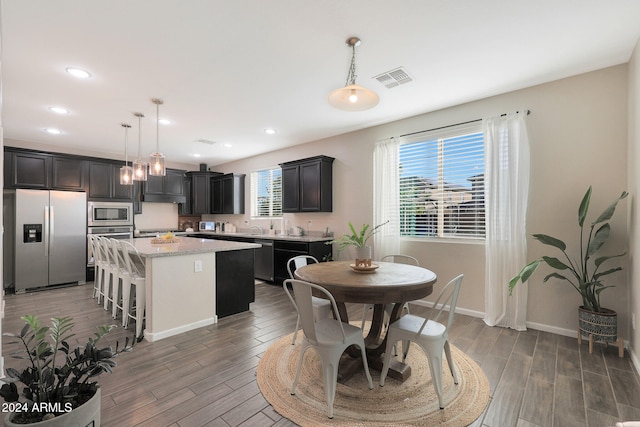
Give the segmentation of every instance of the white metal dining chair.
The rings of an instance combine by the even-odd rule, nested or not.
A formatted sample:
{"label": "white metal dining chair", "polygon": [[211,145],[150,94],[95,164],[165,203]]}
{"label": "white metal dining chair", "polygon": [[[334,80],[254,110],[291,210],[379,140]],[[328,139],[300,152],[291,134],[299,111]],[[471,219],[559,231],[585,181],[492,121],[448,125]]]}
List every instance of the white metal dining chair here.
{"label": "white metal dining chair", "polygon": [[[291,395],[295,394],[302,367],[304,355],[307,349],[312,348],[316,351],[322,361],[323,381],[328,407],[328,417],[333,419],[333,405],[336,391],[338,368],[341,356],[348,347],[355,345],[360,348],[365,374],[368,381],[369,389],[374,388],[368,366],[365,349],[364,339],[360,328],[342,322],[339,315],[335,301],[331,293],[322,287],[308,282],[288,278],[285,283],[292,286],[298,311],[300,316],[303,332],[303,337],[296,375],[292,386]],[[323,294],[330,303],[336,315],[336,319],[327,317],[315,320],[312,296],[314,290]]]}
{"label": "white metal dining chair", "polygon": [[[309,264],[318,263],[318,261],[315,257],[307,255],[301,255],[289,259],[287,263],[287,270],[290,278],[294,279],[294,273],[296,269]],[[330,301],[316,297],[312,297],[314,315],[315,319],[319,319],[331,316],[332,311]],[[297,337],[297,334],[300,328],[300,315],[298,314],[294,334],[292,340],[292,345],[294,345]],[[285,291],[295,307],[296,307],[295,300],[290,291],[287,285],[283,283]]]}
{"label": "white metal dining chair", "polygon": [[[455,385],[459,382],[457,373],[451,355],[448,337],[448,332],[453,322],[458,297],[463,278],[462,274],[452,280],[445,286],[432,307],[430,316],[426,318],[410,314],[403,316],[389,326],[383,366],[380,378],[380,386],[384,386],[389,367],[392,346],[398,341],[410,340],[419,345],[426,352],[429,362],[430,370],[438,400],[440,409],[444,409],[444,405],[442,389],[442,354],[444,350]],[[443,310],[447,305],[449,310],[446,326],[437,321]],[[409,347],[403,345],[403,363],[406,359]]]}
{"label": "white metal dining chair", "polygon": [[[419,261],[414,257],[409,255],[395,254],[391,254],[383,257],[380,261],[383,262],[389,262],[407,264],[412,265],[419,266]],[[374,306],[371,304],[365,304],[363,308],[363,312],[362,323],[361,327],[364,329],[365,324],[368,312],[373,309]],[[385,317],[384,324],[387,325],[393,308],[393,304],[387,304],[385,307],[385,311],[384,315]],[[405,303],[403,307],[404,312],[409,313],[409,308],[408,303]]]}
{"label": "white metal dining chair", "polygon": [[115,320],[120,311],[122,322],[122,326],[124,326],[127,318],[127,297],[130,291],[130,284],[129,271],[127,265],[128,252],[123,252],[120,244],[120,240],[116,239],[109,239],[112,259],[115,266],[116,281],[111,290],[112,312],[112,316]]}
{"label": "white metal dining chair", "polygon": [[140,338],[142,335],[142,328],[145,314],[146,302],[145,278],[144,261],[135,246],[124,240],[119,240],[120,253],[129,255],[124,258],[127,273],[123,280],[123,298],[122,302],[123,310],[123,326],[127,329],[130,319],[134,319],[136,323],[136,337]]}

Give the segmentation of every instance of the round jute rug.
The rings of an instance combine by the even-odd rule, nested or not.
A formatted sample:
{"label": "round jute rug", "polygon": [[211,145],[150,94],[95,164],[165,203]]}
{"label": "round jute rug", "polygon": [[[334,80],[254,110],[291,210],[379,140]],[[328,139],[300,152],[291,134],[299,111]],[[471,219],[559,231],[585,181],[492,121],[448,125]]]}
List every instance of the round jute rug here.
{"label": "round jute rug", "polygon": [[374,386],[373,390],[369,390],[364,371],[359,372],[344,384],[338,383],[334,405],[334,419],[327,418],[327,407],[322,378],[321,362],[314,350],[310,349],[306,352],[300,379],[295,395],[290,394],[296,371],[301,339],[300,333],[295,346],[291,345],[292,335],[285,336],[269,347],[260,361],[257,370],[257,381],[262,394],[279,414],[301,426],[412,426],[467,426],[480,416],[489,400],[490,389],[488,379],[477,364],[455,346],[451,346],[452,354],[461,382],[455,386],[446,361],[443,356],[443,390],[446,408],[440,409],[433,385],[426,356],[419,346],[412,344],[407,361],[412,370],[411,377],[403,383],[387,376],[384,387],[379,386],[379,372],[371,370]]}

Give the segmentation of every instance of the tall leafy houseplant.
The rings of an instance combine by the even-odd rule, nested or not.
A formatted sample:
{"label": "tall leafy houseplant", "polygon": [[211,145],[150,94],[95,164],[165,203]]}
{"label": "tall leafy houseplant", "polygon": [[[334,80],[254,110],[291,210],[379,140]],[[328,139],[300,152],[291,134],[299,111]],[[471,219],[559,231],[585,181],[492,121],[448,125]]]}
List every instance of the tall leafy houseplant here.
{"label": "tall leafy houseplant", "polygon": [[[25,321],[25,325],[19,334],[7,333],[3,334],[17,339],[9,344],[20,344],[22,348],[11,353],[12,358],[27,360],[26,367],[19,371],[13,368],[6,368],[7,378],[2,379],[4,383],[0,389],[0,394],[17,414],[10,421],[16,424],[29,424],[52,419],[64,415],[88,402],[98,391],[97,376],[104,372],[111,372],[116,365],[114,358],[121,353],[132,350],[127,337],[124,347],[119,350],[117,342],[115,350],[108,346],[99,348],[97,343],[115,327],[111,326],[99,326],[93,337],[89,338],[85,345],[72,349],[68,341],[76,335],[72,332],[74,325],[71,317],[52,318],[50,326],[44,325],[36,316],[26,315],[20,318]],[[26,401],[20,399],[17,382],[23,383],[25,387],[21,391]]]}
{"label": "tall leafy houseplant", "polygon": [[603,277],[623,269],[620,266],[601,271],[603,264],[609,260],[625,255],[626,253],[608,256],[602,256],[592,259],[609,238],[611,229],[608,222],[613,216],[618,203],[629,194],[625,191],[590,224],[588,234],[585,235],[585,223],[588,212],[592,190],[590,185],[582,200],[578,210],[578,223],[580,230],[578,243],[580,252],[580,259],[572,259],[566,251],[567,245],[561,240],[545,234],[533,234],[534,238],[544,244],[557,249],[563,254],[562,260],[556,257],[544,256],[525,265],[519,273],[510,280],[509,287],[511,293],[518,282],[526,282],[541,264],[545,263],[556,271],[549,274],[544,278],[543,283],[552,278],[556,278],[569,282],[574,289],[581,295],[584,309],[599,313],[605,311],[600,304],[600,294],[609,287],[602,282]]}

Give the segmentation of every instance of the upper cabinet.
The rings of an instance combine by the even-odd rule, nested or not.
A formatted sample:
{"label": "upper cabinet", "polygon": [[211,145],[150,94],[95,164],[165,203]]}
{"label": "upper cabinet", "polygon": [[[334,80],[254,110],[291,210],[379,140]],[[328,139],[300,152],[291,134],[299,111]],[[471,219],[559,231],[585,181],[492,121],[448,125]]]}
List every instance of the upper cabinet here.
{"label": "upper cabinet", "polygon": [[124,162],[96,161],[88,161],[89,173],[88,171],[89,181],[87,195],[87,200],[104,200],[106,199],[120,201],[131,201],[133,196],[133,185],[120,185],[120,167],[124,165]]}
{"label": "upper cabinet", "polygon": [[326,156],[317,156],[309,158],[284,163],[280,164],[282,171],[282,212],[332,212],[332,166],[334,158]]}
{"label": "upper cabinet", "polygon": [[184,180],[186,170],[166,169],[166,176],[153,176],[149,175],[146,182],[144,182],[144,189],[142,197],[143,201],[148,202],[186,203],[186,198],[184,191]]}
{"label": "upper cabinet", "polygon": [[214,177],[211,183],[211,200],[212,208],[211,213],[218,214],[244,214],[245,210],[245,174],[232,173]]}
{"label": "upper cabinet", "polygon": [[5,188],[52,189],[61,190],[82,191],[86,190],[86,172],[84,159],[78,157],[20,150],[5,148],[4,159],[4,176]]}
{"label": "upper cabinet", "polygon": [[192,171],[187,173],[187,175],[190,179],[191,195],[191,214],[198,215],[211,213],[211,182],[213,177],[221,174],[215,172],[203,171]]}

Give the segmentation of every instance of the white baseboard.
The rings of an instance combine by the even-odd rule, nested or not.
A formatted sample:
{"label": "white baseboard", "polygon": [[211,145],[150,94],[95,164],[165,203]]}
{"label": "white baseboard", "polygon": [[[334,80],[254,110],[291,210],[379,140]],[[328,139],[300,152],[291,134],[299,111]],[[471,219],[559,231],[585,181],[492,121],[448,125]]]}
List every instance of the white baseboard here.
{"label": "white baseboard", "polygon": [[[573,338],[577,338],[577,329],[567,329],[539,323],[535,322],[526,322],[527,328]],[[483,312],[461,308],[456,308],[456,313],[457,313],[483,319],[486,313]],[[624,340],[624,346],[629,352],[632,362],[640,376],[640,359],[631,351],[628,340]],[[432,308],[433,303],[421,300],[413,301],[409,303],[417,305]]]}
{"label": "white baseboard", "polygon": [[151,333],[146,330],[144,332],[144,339],[150,342],[156,341],[176,335],[196,329],[202,327],[208,326],[217,323],[217,316],[205,319],[192,323],[175,328],[165,330],[159,332]]}

